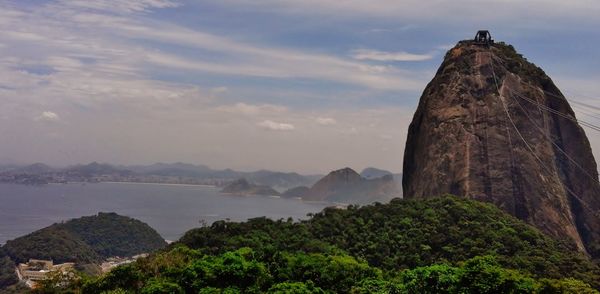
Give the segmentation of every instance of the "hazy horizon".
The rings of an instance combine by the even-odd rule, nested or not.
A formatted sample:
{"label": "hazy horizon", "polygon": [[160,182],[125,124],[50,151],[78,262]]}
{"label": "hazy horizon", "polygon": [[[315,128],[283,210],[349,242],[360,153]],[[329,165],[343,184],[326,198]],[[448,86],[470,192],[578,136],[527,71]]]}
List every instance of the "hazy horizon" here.
{"label": "hazy horizon", "polygon": [[[0,102],[0,162],[10,164],[42,162],[56,167],[95,161],[127,165],[173,162],[204,164],[216,169],[293,171],[304,174],[321,174],[348,166],[358,170],[371,166],[402,173],[402,161],[407,130],[422,91],[434,75],[446,51],[460,40],[472,38],[478,29],[489,29],[495,40],[510,43],[529,60],[544,69],[568,98],[595,105],[600,94],[600,59],[598,31],[600,2],[582,1],[551,1],[537,2],[491,1],[483,3],[462,0],[449,2],[400,1],[266,0],[181,1],[175,0],[70,0],[12,1],[0,2]],[[599,135],[585,128],[598,160],[600,156]],[[580,118],[600,125],[600,116],[589,116],[575,108]]]}
{"label": "hazy horizon", "polygon": [[94,163],[107,164],[116,167],[150,166],[156,164],[191,164],[197,166],[205,166],[213,170],[222,170],[229,169],[241,172],[254,172],[262,170],[266,170],[274,172],[293,173],[293,172],[304,175],[325,175],[333,171],[345,168],[350,168],[359,173],[368,168],[374,168],[384,170],[396,174],[401,174],[402,171],[387,170],[376,166],[355,167],[349,166],[332,167],[331,169],[309,173],[295,171],[293,170],[279,170],[262,168],[246,169],[236,169],[228,167],[216,167],[200,163],[180,162],[159,162],[145,163],[123,164],[107,162],[91,161],[92,162],[87,162],[64,165],[53,165],[42,162],[20,163],[4,163],[0,162],[0,167],[13,166],[23,167],[38,164],[44,164],[52,168],[56,168],[58,169],[71,167],[81,165],[86,165]]}

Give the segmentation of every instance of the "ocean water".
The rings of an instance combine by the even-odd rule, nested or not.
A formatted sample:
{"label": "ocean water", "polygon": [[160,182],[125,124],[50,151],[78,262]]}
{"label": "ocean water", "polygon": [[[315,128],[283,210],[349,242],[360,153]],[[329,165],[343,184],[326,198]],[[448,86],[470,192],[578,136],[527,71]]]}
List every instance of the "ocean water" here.
{"label": "ocean water", "polygon": [[257,196],[244,197],[220,194],[218,188],[207,186],[168,185],[152,184],[121,183],[72,183],[68,184],[53,184],[41,186],[30,186],[10,184],[0,184],[0,244],[15,238],[61,221],[104,212],[113,212],[138,219],[148,224],[160,233],[162,237],[168,240],[177,240],[186,231],[192,228],[199,227],[201,222],[211,223],[217,220],[227,219],[240,221],[255,217],[266,216],[273,219],[286,218],[305,219],[307,214],[321,211],[328,204],[320,203],[307,203],[300,200]]}

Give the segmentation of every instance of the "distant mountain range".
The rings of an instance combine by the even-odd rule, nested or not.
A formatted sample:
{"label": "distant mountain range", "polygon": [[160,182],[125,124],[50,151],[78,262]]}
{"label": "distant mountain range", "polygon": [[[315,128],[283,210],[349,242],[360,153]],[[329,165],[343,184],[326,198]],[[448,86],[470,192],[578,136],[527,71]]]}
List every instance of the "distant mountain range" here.
{"label": "distant mountain range", "polygon": [[402,196],[397,179],[401,179],[401,174],[393,174],[392,172],[372,167],[365,168],[360,174],[349,168],[334,171],[326,176],[318,175],[303,175],[293,172],[281,172],[265,170],[250,172],[237,171],[230,169],[217,170],[204,165],[197,165],[179,162],[175,163],[157,163],[149,165],[112,165],[103,163],[93,162],[88,164],[71,166],[64,168],[55,168],[42,163],[37,163],[25,166],[4,166],[0,171],[0,182],[8,182],[26,184],[34,184],[74,182],[134,182],[184,184],[203,184],[224,187],[223,193],[254,195],[280,195],[284,197],[299,197],[306,200],[365,204],[375,201],[385,202],[395,197]]}
{"label": "distant mountain range", "polygon": [[243,172],[230,169],[216,170],[204,165],[197,165],[182,163],[169,164],[163,163],[158,163],[146,166],[122,166],[119,168],[130,170],[139,174],[172,177],[183,177],[213,179],[232,180],[244,178],[258,185],[266,185],[279,190],[284,190],[288,188],[300,185],[310,185],[317,181],[323,175],[303,175],[293,172],[281,172],[265,170],[261,170],[252,172]]}
{"label": "distant mountain range", "polygon": [[[362,174],[371,175],[368,179],[350,168],[344,168],[339,170],[333,171],[316,183],[301,196],[303,200],[337,202],[357,204],[366,204],[374,202],[387,202],[393,198],[402,196],[401,190],[392,173],[385,171],[372,168],[362,172]],[[381,176],[376,178],[376,174]]]}
{"label": "distant mountain range", "polygon": [[[344,168],[339,170],[333,171],[310,187],[304,186],[299,186],[289,189],[281,194],[267,186],[255,184],[243,178],[236,181],[226,186],[221,192],[226,193],[244,195],[275,195],[290,198],[300,198],[307,201],[313,201],[334,202],[354,204],[368,204],[374,202],[387,202],[393,198],[402,197],[400,183],[396,181],[393,174],[387,171],[373,168],[366,169],[360,174],[350,168]],[[360,175],[365,174],[367,177]]]}
{"label": "distant mountain range", "polygon": [[76,165],[63,168],[54,168],[42,163],[37,163],[26,166],[3,166],[0,170],[0,182],[9,182],[29,184],[41,184],[51,182],[89,181],[93,182],[110,181],[150,182],[158,183],[193,184],[205,184],[223,186],[237,179],[244,178],[258,185],[265,185],[281,191],[294,187],[314,184],[323,175],[303,175],[292,172],[282,172],[263,170],[248,172],[236,171],[231,169],[217,170],[204,165],[196,165],[178,162],[174,163],[157,163],[150,165],[135,165],[129,166],[108,164],[93,162],[85,165]]}

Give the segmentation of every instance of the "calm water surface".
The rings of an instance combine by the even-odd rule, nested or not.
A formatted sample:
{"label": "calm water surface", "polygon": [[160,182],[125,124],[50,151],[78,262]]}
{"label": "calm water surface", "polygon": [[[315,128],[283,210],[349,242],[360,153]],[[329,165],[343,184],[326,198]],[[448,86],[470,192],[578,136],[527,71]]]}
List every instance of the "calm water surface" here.
{"label": "calm water surface", "polygon": [[31,186],[7,184],[0,184],[0,244],[60,221],[103,212],[114,212],[141,220],[155,229],[167,240],[177,240],[185,231],[198,226],[201,219],[209,223],[227,218],[239,221],[254,217],[265,216],[275,219],[291,217],[295,219],[307,218],[305,214],[322,210],[328,204],[318,203],[307,203],[300,200],[256,196],[244,197],[220,194],[216,187],[199,186],[119,183],[96,183],[88,184],[74,183],[72,184],[54,184],[42,186]]}

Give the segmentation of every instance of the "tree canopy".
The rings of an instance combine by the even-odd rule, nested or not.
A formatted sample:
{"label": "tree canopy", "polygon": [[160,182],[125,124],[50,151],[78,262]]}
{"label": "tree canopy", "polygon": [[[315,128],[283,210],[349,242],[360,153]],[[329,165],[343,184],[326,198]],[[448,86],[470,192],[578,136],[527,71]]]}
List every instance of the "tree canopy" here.
{"label": "tree canopy", "polygon": [[395,200],[388,204],[375,204],[362,207],[352,206],[345,210],[329,208],[305,221],[254,219],[244,222],[221,221],[189,231],[178,242],[135,263],[120,267],[101,277],[87,279],[72,286],[86,293],[101,293],[115,291],[119,293],[597,293],[599,272],[598,267],[575,249],[574,245],[550,238],[532,227],[510,216],[491,205],[450,196],[426,200]]}

